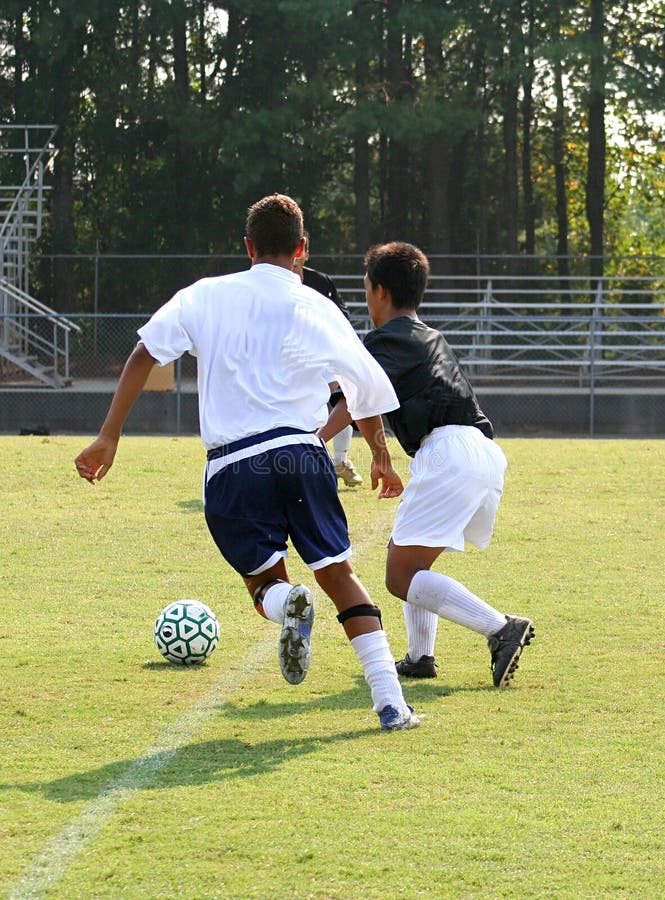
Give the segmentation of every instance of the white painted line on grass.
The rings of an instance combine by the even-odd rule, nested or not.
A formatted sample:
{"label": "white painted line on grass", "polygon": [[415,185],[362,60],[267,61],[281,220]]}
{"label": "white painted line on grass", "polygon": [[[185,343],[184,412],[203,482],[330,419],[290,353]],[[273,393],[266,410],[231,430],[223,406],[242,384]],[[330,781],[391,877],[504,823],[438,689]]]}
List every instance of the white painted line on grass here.
{"label": "white painted line on grass", "polygon": [[36,855],[9,891],[6,900],[25,900],[43,897],[48,889],[66,873],[69,864],[93,841],[121,804],[133,793],[148,785],[159,771],[164,768],[218,709],[259,666],[263,665],[276,644],[276,635],[271,628],[264,638],[256,644],[232,671],[226,672],[207,694],[162,730],[154,745],[129,764],[124,772],[112,781]]}

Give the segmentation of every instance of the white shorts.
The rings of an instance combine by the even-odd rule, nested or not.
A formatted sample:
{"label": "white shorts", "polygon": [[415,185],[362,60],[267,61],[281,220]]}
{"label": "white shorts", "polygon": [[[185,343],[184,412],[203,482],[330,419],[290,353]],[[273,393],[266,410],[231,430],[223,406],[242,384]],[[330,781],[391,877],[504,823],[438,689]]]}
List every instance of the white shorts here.
{"label": "white shorts", "polygon": [[502,492],[507,461],[501,448],[474,426],[447,425],[433,430],[423,441],[409,467],[411,478],[405,489],[397,512],[391,537],[395,545],[439,547],[463,552],[467,540],[482,550],[489,545]]}

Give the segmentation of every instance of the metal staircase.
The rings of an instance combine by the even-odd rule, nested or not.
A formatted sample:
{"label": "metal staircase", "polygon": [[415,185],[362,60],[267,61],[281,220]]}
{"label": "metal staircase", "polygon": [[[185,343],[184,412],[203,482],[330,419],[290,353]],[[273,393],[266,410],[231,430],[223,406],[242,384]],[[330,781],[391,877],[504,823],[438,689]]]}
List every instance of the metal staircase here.
{"label": "metal staircase", "polygon": [[46,171],[51,167],[57,151],[53,141],[57,127],[49,125],[0,125],[0,161],[4,178],[11,172],[12,183],[0,185],[0,360],[4,368],[11,367],[51,387],[61,387],[69,383],[69,343],[71,332],[80,331],[79,326],[31,296],[29,290],[29,264],[31,248],[40,236],[45,212],[45,195],[49,189],[44,180]]}

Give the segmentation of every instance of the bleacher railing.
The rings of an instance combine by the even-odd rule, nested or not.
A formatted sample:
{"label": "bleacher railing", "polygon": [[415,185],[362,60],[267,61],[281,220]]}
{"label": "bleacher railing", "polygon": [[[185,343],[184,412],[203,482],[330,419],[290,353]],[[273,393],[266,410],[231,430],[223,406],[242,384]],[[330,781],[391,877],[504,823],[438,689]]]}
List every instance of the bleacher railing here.
{"label": "bleacher railing", "polygon": [[[593,284],[586,275],[577,274],[564,278],[555,274],[512,275],[487,262],[487,274],[433,275],[418,314],[425,322],[442,331],[467,368],[475,384],[520,389],[537,385],[588,388],[624,385],[630,387],[665,386],[665,260],[659,259],[648,266],[656,275],[607,275]],[[55,315],[69,325],[68,338],[71,380],[115,377],[136,340],[136,329],[177,289],[203,274],[209,275],[246,268],[248,259],[238,256],[225,257],[92,254],[74,257],[80,294],[77,311],[64,311]],[[332,273],[339,290],[348,307],[354,327],[361,337],[372,327],[367,310],[362,279],[362,258],[330,258],[313,266]],[[125,302],[128,296],[140,297],[147,312],[114,313],[115,294]],[[172,281],[154,288],[154,296],[145,296],[167,267]],[[0,369],[0,384],[4,386],[14,377],[10,365]],[[192,382],[192,365],[184,364],[185,384]],[[48,272],[49,257],[41,256],[40,273]],[[37,310],[30,310],[31,325],[37,322]]]}
{"label": "bleacher railing", "polygon": [[[534,382],[585,385],[601,382],[640,382],[665,379],[665,279],[654,277],[605,277],[592,288],[585,280],[569,278],[562,289],[560,278],[538,279],[528,276],[496,276],[484,279],[473,276],[433,277],[418,314],[425,322],[443,332],[476,382],[530,385]],[[357,331],[362,335],[372,327],[364,300],[348,281],[340,288]]]}

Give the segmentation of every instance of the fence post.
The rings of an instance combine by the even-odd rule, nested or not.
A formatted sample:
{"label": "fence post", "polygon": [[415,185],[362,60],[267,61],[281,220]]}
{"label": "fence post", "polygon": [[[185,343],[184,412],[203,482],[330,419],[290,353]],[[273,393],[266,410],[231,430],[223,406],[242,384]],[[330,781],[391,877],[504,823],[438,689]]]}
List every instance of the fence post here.
{"label": "fence post", "polygon": [[93,297],[93,311],[94,315],[93,322],[93,352],[95,359],[98,354],[98,321],[97,316],[98,312],[99,290],[99,241],[97,241],[94,262],[94,274]]}
{"label": "fence post", "polygon": [[602,311],[603,293],[603,281],[599,278],[596,288],[593,308],[590,321],[589,344],[589,419],[589,433],[592,438],[595,433],[595,379],[596,373],[595,366],[596,354],[597,350],[596,345],[596,332]]}
{"label": "fence post", "polygon": [[70,357],[69,338],[69,330],[66,328],[64,337],[65,345],[65,363],[64,367],[65,369],[64,376],[66,384],[69,384],[70,380],[69,355]]}
{"label": "fence post", "polygon": [[176,434],[180,436],[181,430],[181,407],[182,385],[182,358],[178,357],[175,363],[175,370],[176,380],[175,384],[176,392]]}

